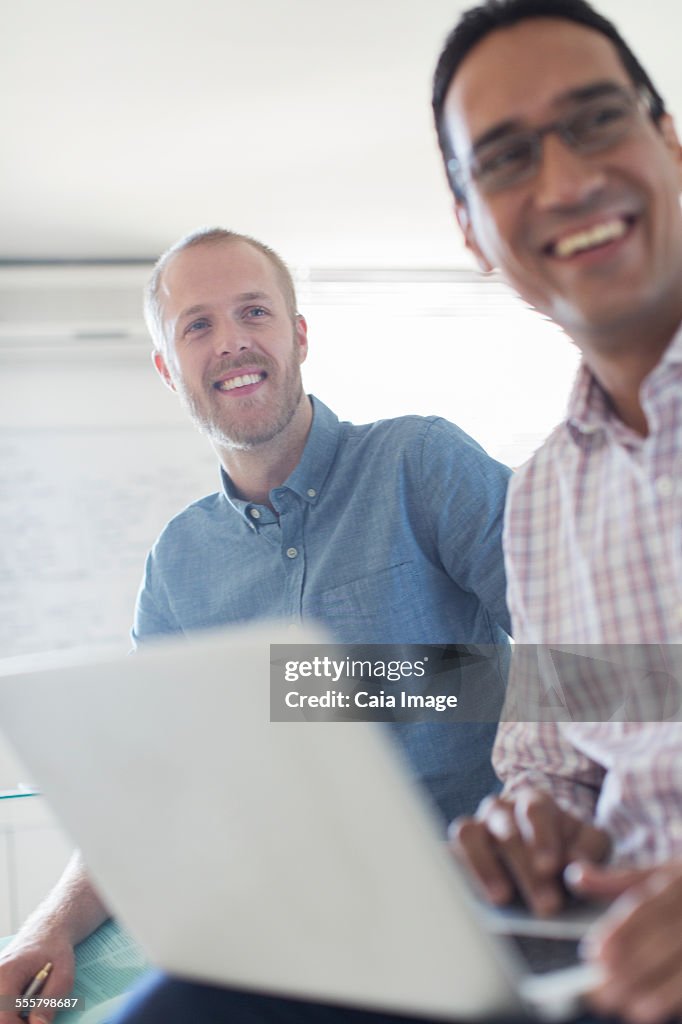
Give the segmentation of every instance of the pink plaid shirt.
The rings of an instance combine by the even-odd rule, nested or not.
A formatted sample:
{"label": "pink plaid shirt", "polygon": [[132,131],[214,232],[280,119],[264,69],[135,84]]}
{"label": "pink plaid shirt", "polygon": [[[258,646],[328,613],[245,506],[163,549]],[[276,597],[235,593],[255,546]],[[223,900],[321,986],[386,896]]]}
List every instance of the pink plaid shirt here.
{"label": "pink plaid shirt", "polygon": [[[515,640],[520,644],[682,644],[682,329],[642,386],[640,396],[650,429],[646,439],[631,431],[612,411],[607,397],[586,366],[582,365],[569,403],[568,416],[510,483],[505,529],[509,603]],[[613,835],[615,859],[630,863],[650,863],[682,854],[682,722],[506,722],[500,724],[494,754],[494,765],[509,794],[527,783],[553,793],[561,804],[584,817],[593,817]]]}

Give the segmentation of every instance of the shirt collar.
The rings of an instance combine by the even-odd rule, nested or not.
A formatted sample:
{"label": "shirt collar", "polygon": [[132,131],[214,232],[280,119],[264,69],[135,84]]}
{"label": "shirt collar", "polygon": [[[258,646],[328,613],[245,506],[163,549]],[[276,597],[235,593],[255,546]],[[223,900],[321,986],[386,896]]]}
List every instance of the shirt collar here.
{"label": "shirt collar", "polygon": [[610,409],[607,395],[583,360],[579,368],[569,399],[566,418],[566,425],[573,439],[579,444],[591,443],[596,437],[603,434],[610,415]]}
{"label": "shirt collar", "polygon": [[313,419],[310,432],[299,463],[282,486],[291,490],[310,504],[314,504],[321,493],[338,449],[341,428],[338,418],[328,407],[311,395],[313,410]]}
{"label": "shirt collar", "polygon": [[[608,396],[583,359],[578,371],[569,400],[565,423],[573,439],[579,444],[589,444],[602,439],[609,423],[612,427],[616,423]],[[682,325],[666,349],[661,359],[642,384],[642,391],[647,390],[665,374],[669,368],[682,364]],[[620,431],[621,422],[617,420],[617,430]],[[622,431],[628,431],[623,424]]]}
{"label": "shirt collar", "polygon": [[[309,505],[314,505],[320,496],[338,449],[341,428],[338,417],[318,399],[311,395],[313,417],[310,431],[299,463],[284,483],[271,491],[271,498],[276,506],[278,494],[289,489]],[[237,496],[235,488],[228,474],[221,466],[222,490],[228,502],[250,527],[254,526],[252,511],[254,504]],[[258,522],[275,521],[276,516],[270,509],[264,509],[258,517]]]}
{"label": "shirt collar", "polygon": [[651,377],[658,374],[659,370],[675,365],[680,365],[682,362],[682,326],[681,324],[671,342],[666,349],[659,363],[652,372]]}

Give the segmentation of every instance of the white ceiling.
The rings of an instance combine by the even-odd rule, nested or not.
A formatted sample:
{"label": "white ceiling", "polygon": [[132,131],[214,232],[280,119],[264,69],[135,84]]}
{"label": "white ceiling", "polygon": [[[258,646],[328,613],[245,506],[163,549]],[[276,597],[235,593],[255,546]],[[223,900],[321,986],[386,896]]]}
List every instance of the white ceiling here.
{"label": "white ceiling", "polygon": [[[218,223],[262,237],[297,267],[449,267],[467,265],[452,220],[430,118],[430,75],[443,38],[469,0],[251,0],[19,0],[2,0],[0,59],[2,154],[0,161],[0,259],[103,258],[150,258],[181,234],[197,226]],[[615,20],[652,73],[672,109],[682,115],[682,7],[672,0],[602,0],[599,7]]]}

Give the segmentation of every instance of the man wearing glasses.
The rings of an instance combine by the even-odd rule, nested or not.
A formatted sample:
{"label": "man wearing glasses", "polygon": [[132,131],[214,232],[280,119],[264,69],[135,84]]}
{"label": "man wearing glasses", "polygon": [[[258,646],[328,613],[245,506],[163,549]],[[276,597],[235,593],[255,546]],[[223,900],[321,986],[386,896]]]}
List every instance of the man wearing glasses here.
{"label": "man wearing glasses", "polygon": [[[514,634],[520,645],[613,645],[628,663],[628,645],[646,645],[663,670],[682,638],[682,582],[679,462],[682,457],[682,218],[680,212],[681,153],[674,125],[655,86],[613,26],[580,0],[501,0],[466,14],[445,45],[435,76],[434,113],[458,219],[468,246],[484,270],[498,268],[525,300],[563,327],[584,357],[565,420],[511,483],[506,519],[505,548]],[[506,904],[518,891],[537,914],[553,913],[563,902],[562,878],[585,895],[619,897],[593,934],[586,953],[604,969],[604,980],[591,996],[595,1009],[641,1024],[679,1017],[682,1012],[682,728],[660,720],[507,722],[497,731],[494,764],[505,785],[502,798],[487,801],[475,819],[461,820],[453,831],[456,849],[492,902]],[[611,868],[595,866],[611,856]]]}

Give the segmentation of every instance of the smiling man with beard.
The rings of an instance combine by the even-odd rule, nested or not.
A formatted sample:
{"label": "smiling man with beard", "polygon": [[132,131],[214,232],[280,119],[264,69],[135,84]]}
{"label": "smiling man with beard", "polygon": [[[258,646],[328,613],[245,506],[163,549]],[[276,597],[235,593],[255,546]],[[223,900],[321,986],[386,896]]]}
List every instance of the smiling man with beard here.
{"label": "smiling man with beard", "polygon": [[[503,695],[509,627],[501,546],[502,513],[509,473],[457,427],[437,417],[408,416],[361,426],[341,422],[322,402],[304,393],[300,367],[307,354],[307,325],[297,310],[293,281],[284,263],[270,248],[253,239],[218,228],[187,236],[159,259],[146,293],[146,317],[154,345],[154,364],[167,385],[179,395],[196,424],[211,440],[220,461],[222,490],[190,505],[168,524],[150,552],[136,608],[133,641],[259,619],[312,620],[322,622],[339,642],[365,644],[499,645],[466,683],[481,713],[463,722],[391,722],[393,734],[445,820],[457,812],[471,810],[496,781],[489,761],[497,713]],[[0,994],[18,995],[47,960],[55,965],[41,994],[46,999],[69,993],[74,978],[73,946],[106,919],[106,911],[76,858],[56,888],[0,955]],[[16,1024],[17,1015],[0,1011],[0,1024]],[[55,1012],[41,1007],[40,1013],[48,1021]]]}
{"label": "smiling man with beard", "polygon": [[[307,329],[305,319],[296,312],[293,290],[266,251],[238,238],[225,242],[217,232],[198,236],[204,241],[187,246],[159,263],[147,292],[147,317],[161,342],[154,354],[155,366],[170,387],[177,391],[197,425],[210,439],[223,461],[229,461],[232,469],[236,452],[255,453],[260,461],[264,446],[273,443],[277,453],[297,453],[310,428],[312,409],[304,393],[300,367],[307,354]],[[231,310],[224,309],[225,281],[230,281]]]}

